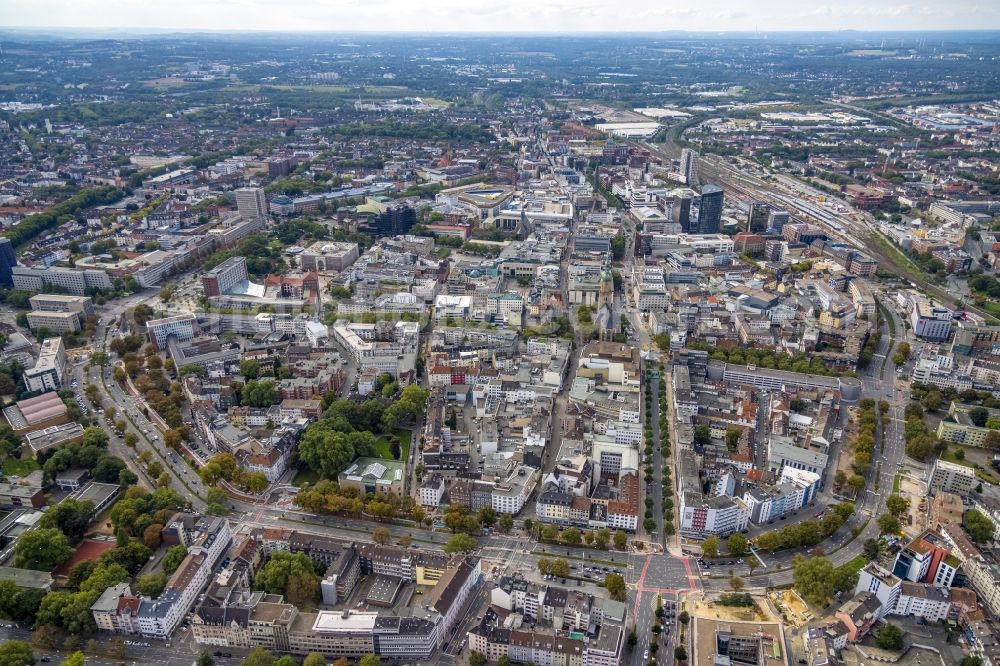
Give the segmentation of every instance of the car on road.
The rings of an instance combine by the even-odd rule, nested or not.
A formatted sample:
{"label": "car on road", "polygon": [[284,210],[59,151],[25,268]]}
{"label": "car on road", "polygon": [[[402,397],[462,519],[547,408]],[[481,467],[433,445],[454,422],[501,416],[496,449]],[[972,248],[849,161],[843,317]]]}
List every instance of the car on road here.
{"label": "car on road", "polygon": [[649,658],[649,650],[647,649],[644,651],[643,660],[648,660]]}

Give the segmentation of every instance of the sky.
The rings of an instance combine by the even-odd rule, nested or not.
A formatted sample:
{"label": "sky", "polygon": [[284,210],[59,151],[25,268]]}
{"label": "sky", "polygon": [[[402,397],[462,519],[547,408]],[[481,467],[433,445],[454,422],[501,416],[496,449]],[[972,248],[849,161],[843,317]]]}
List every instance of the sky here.
{"label": "sky", "polygon": [[0,0],[0,27],[104,28],[138,30],[384,31],[437,32],[544,32],[548,33],[665,31],[908,30],[1000,30],[1000,0],[819,0],[804,2],[800,0],[636,0],[624,4],[602,0],[91,0]]}

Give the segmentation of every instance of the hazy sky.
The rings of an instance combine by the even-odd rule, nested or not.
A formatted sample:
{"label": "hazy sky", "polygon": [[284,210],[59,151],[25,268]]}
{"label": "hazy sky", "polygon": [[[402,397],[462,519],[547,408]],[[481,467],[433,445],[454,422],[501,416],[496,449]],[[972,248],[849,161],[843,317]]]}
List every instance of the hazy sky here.
{"label": "hazy sky", "polygon": [[602,0],[125,0],[0,0],[0,27],[68,27],[211,30],[412,31],[545,32],[689,30],[693,31],[802,30],[907,30],[1000,29],[1000,3],[996,0],[821,0],[812,3],[801,0],[640,0],[624,3]]}

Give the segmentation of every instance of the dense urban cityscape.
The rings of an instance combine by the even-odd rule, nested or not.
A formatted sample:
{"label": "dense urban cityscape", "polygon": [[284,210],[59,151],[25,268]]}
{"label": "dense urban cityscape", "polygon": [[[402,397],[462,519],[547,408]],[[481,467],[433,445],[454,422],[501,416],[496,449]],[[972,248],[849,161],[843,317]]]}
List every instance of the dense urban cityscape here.
{"label": "dense urban cityscape", "polygon": [[526,35],[201,33],[141,34],[2,29],[0,38],[0,665],[219,665],[852,666],[1000,666],[1000,32]]}

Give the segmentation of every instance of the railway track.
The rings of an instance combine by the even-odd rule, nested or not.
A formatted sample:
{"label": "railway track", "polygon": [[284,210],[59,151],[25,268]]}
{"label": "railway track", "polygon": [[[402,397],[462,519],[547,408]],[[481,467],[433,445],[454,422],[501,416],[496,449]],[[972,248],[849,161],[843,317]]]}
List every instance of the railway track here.
{"label": "railway track", "polygon": [[[989,322],[996,320],[992,315],[972,304],[962,301],[940,286],[928,281],[926,276],[882,250],[872,237],[874,232],[869,226],[849,215],[837,215],[820,207],[814,203],[797,198],[794,194],[776,192],[774,185],[742,170],[719,157],[708,155],[702,157],[699,167],[700,180],[720,186],[730,195],[746,203],[754,200],[766,202],[789,211],[791,217],[798,221],[816,224],[829,231],[834,239],[864,251],[878,260],[881,267],[902,277],[940,302],[954,309],[961,309],[975,313]],[[672,159],[670,152],[647,144],[634,144],[666,159]],[[678,146],[673,146],[675,152],[679,152]]]}

